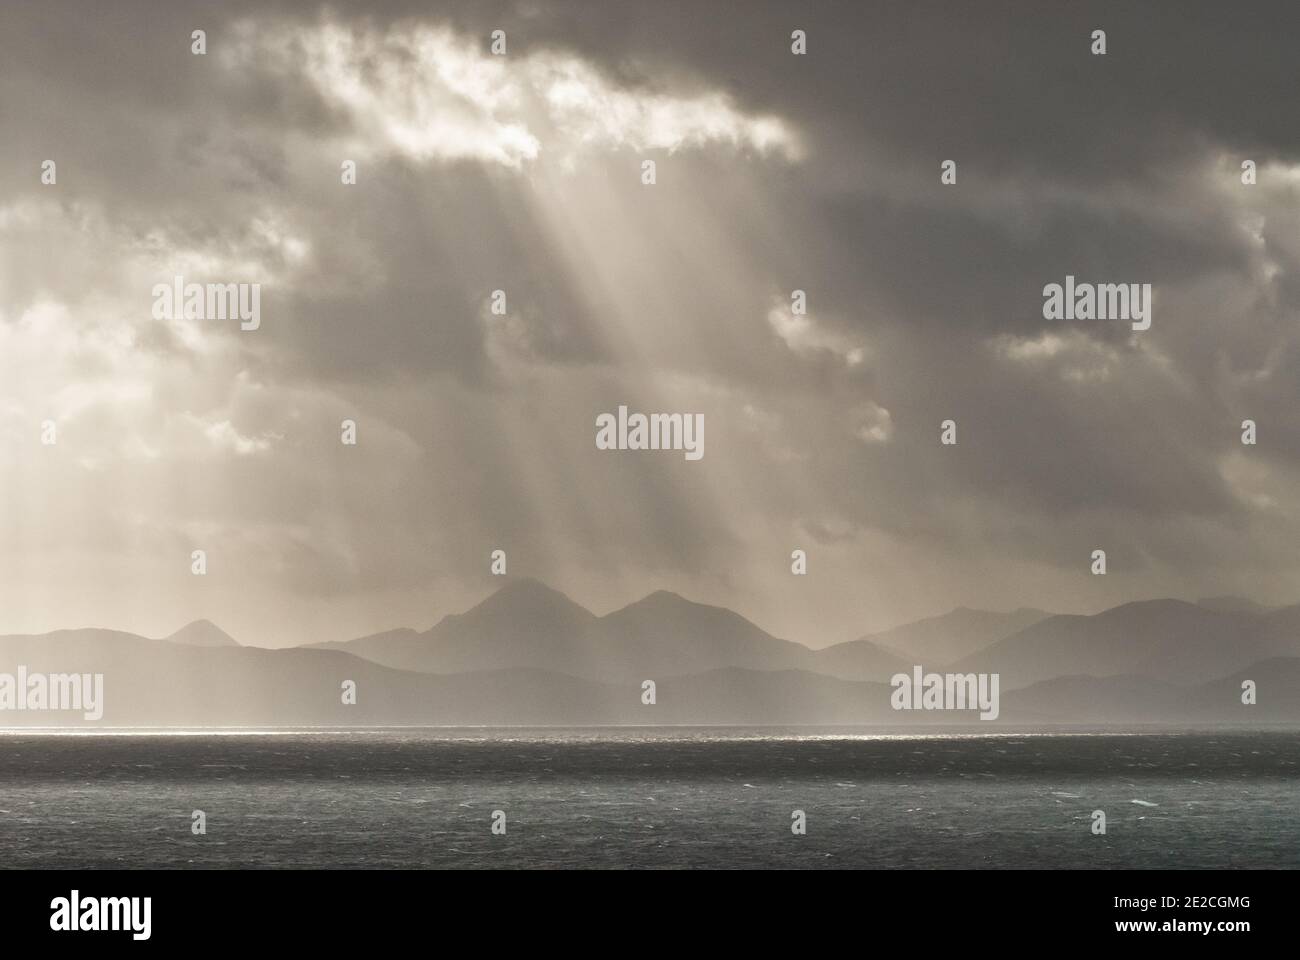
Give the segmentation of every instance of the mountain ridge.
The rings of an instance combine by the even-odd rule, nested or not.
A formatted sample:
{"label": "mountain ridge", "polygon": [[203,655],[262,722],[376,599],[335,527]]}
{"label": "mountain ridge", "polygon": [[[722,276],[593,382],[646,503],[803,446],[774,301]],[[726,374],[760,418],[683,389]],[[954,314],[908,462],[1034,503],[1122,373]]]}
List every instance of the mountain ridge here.
{"label": "mountain ridge", "polygon": [[952,669],[963,672],[999,672],[1005,690],[1061,676],[1078,675],[1099,677],[1126,674],[1152,674],[1174,681],[1198,682],[1226,674],[1241,666],[1292,650],[1284,640],[1270,641],[1265,632],[1272,617],[1263,618],[1243,613],[1220,613],[1183,600],[1162,598],[1124,603],[1092,615],[1054,615],[1017,632],[955,663]]}
{"label": "mountain ridge", "polygon": [[[817,652],[801,644],[773,636],[728,607],[699,603],[671,591],[657,590],[599,617],[538,580],[527,579],[508,583],[463,613],[446,615],[427,631],[390,631],[381,635],[309,646],[353,652],[391,668],[429,672],[462,672],[524,666],[552,669],[593,680],[637,680],[728,666],[773,670],[799,667],[816,670]],[[865,650],[853,678],[884,680],[904,664],[884,651]]]}
{"label": "mountain ridge", "polygon": [[[24,666],[30,674],[81,671],[103,674],[103,715],[97,722],[76,711],[0,710],[0,726],[11,729],[27,727],[353,727],[411,725],[557,725],[649,724],[840,725],[897,728],[957,728],[970,731],[1062,724],[1105,726],[1118,724],[1221,725],[1300,724],[1300,657],[1267,659],[1206,683],[1180,685],[1141,676],[1063,677],[1002,694],[998,720],[981,722],[972,711],[895,711],[892,706],[893,687],[886,683],[844,680],[798,669],[767,671],[730,667],[658,678],[652,704],[639,682],[598,682],[542,669],[518,668],[447,675],[393,670],[344,652],[303,647],[279,649],[190,645],[118,633],[106,644],[103,632],[82,630],[26,638],[0,637],[0,674]],[[1258,705],[1242,704],[1241,685],[1247,678],[1257,685]]]}
{"label": "mountain ridge", "polygon": [[[1224,678],[1251,679],[1260,686],[1259,706],[1245,717],[1290,717],[1269,686],[1288,682],[1300,660],[1300,604],[1262,614],[1220,611],[1169,597],[1127,603],[1090,615],[1049,615],[1028,607],[1002,614],[963,608],[915,623],[913,654],[953,644],[949,630],[972,624],[974,634],[955,641],[969,646],[1016,625],[1017,618],[1034,621],[947,667],[932,657],[904,657],[861,639],[816,650],[771,635],[727,607],[697,603],[671,591],[657,591],[599,617],[537,580],[512,581],[463,613],[447,615],[426,631],[398,628],[340,643],[271,650],[241,646],[209,620],[194,621],[164,639],[90,627],[0,638],[0,671],[104,672],[115,703],[139,699],[138,708],[120,707],[133,721],[154,716],[203,722],[237,716],[240,705],[261,723],[292,715],[309,722],[564,722],[715,722],[902,722],[888,707],[891,677],[920,665],[928,672],[998,673],[1002,700],[1012,715],[1045,722],[1171,721],[1189,718],[1240,723],[1239,695]],[[338,714],[340,684],[347,680],[390,703]],[[643,683],[654,680],[663,711],[640,712]],[[907,723],[929,723],[953,715],[903,714]],[[1297,673],[1295,715],[1300,720],[1300,677]],[[221,685],[234,689],[223,707]],[[1218,706],[1194,707],[1198,697]]]}

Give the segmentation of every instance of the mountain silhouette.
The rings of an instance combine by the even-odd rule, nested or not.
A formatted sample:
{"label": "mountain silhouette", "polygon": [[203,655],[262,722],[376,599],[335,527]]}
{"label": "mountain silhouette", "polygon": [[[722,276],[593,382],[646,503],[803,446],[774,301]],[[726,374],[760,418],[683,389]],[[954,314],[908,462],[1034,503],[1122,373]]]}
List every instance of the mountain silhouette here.
{"label": "mountain silhouette", "polygon": [[1022,608],[1008,614],[959,607],[945,614],[924,619],[823,649],[818,654],[819,667],[824,672],[839,676],[858,677],[851,665],[861,657],[874,657],[883,652],[909,664],[919,663],[928,667],[951,663],[1052,615],[1040,610]]}
{"label": "mountain silhouette", "polygon": [[[597,616],[534,579],[507,584],[464,614],[446,616],[428,631],[393,630],[341,644],[273,650],[240,646],[215,624],[201,619],[160,640],[102,628],[0,637],[0,673],[103,673],[105,726],[354,726],[420,724],[830,724],[989,728],[972,713],[892,710],[890,676],[910,672],[911,664],[869,641],[854,641],[817,651],[774,637],[735,612],[660,591],[604,616]],[[1173,599],[1125,604],[1092,616],[1047,616],[966,656],[947,670],[921,656],[976,642],[1038,611],[997,614],[963,610],[887,632],[906,643],[928,672],[999,673],[1002,699],[998,725],[1088,724],[1265,725],[1300,723],[1300,605],[1257,613],[1223,612]],[[75,712],[0,711],[0,726],[95,726]],[[1253,683],[1258,702],[1242,704],[1242,684]],[[654,703],[645,702],[646,679],[654,681]]]}
{"label": "mountain silhouette", "polygon": [[1257,616],[1266,616],[1278,609],[1261,604],[1249,599],[1236,596],[1227,595],[1200,599],[1196,601],[1197,605],[1213,611],[1224,613],[1242,613]]}
{"label": "mountain silhouette", "polygon": [[[411,725],[798,724],[960,728],[971,732],[1004,726],[1039,728],[1054,724],[1270,725],[1300,723],[1300,658],[1273,658],[1204,684],[1179,685],[1147,677],[1061,677],[1002,695],[999,720],[981,722],[973,712],[893,711],[888,683],[849,681],[800,670],[763,671],[732,667],[660,678],[654,704],[645,703],[640,682],[599,682],[552,671],[516,668],[449,675],[393,670],[337,650],[196,646],[111,631],[74,630],[33,637],[0,637],[0,672],[13,673],[20,664],[31,673],[102,672],[104,708],[100,722],[86,720],[80,712],[0,711],[0,726],[117,727],[343,727]],[[1258,705],[1241,705],[1241,680],[1257,682]],[[345,689],[355,691],[355,703],[346,702]]]}
{"label": "mountain silhouette", "polygon": [[850,679],[884,680],[905,666],[901,660],[868,644],[841,668],[822,669],[816,652],[800,644],[774,637],[730,609],[693,602],[669,591],[658,591],[600,618],[556,591],[532,579],[510,582],[465,613],[446,617],[429,631],[397,630],[322,647],[350,652],[393,668],[438,673],[449,673],[517,668],[545,669],[601,681],[636,681],[730,667],[757,670],[805,669]]}
{"label": "mountain silhouette", "polygon": [[240,646],[229,634],[205,618],[190,623],[170,635],[166,639],[172,642],[198,646]]}
{"label": "mountain silhouette", "polygon": [[1172,682],[1197,682],[1219,677],[1279,652],[1263,640],[1261,619],[1250,614],[1217,612],[1184,601],[1165,599],[1128,603],[1091,616],[1061,615],[1051,616],[957,662],[952,669],[961,672],[999,672],[1003,691],[1056,677],[1076,675],[1099,677],[1129,674],[1149,676]]}

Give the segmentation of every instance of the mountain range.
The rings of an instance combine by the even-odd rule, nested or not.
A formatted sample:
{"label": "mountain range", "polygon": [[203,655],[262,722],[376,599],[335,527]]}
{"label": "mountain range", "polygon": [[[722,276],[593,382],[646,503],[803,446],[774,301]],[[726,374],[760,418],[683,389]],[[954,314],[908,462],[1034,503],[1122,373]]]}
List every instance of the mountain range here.
{"label": "mountain range", "polygon": [[[1005,613],[963,609],[818,650],[772,636],[737,613],[661,591],[600,617],[537,580],[511,581],[465,613],[446,616],[429,630],[398,629],[345,642],[276,650],[242,646],[210,621],[197,621],[162,639],[97,628],[0,637],[0,673],[104,673],[104,726],[209,726],[469,724],[768,724],[985,725],[973,713],[894,711],[889,678],[914,669],[1000,675],[1000,725],[1101,724],[1260,725],[1300,722],[1300,606],[1268,608],[1227,597],[1194,604],[1167,599],[1130,603],[1091,616],[1055,615],[1028,608]],[[0,726],[86,724],[77,714],[0,710]],[[1256,683],[1257,704],[1241,703],[1242,682]],[[655,684],[654,704],[642,702],[647,679]],[[355,684],[355,703],[344,703],[342,689]]]}
{"label": "mountain range", "polygon": [[342,650],[396,669],[435,673],[456,673],[517,668],[545,669],[594,680],[624,682],[733,667],[759,671],[806,670],[840,678],[884,681],[908,665],[903,658],[866,639],[842,645],[834,655],[772,636],[730,609],[691,602],[676,594],[662,590],[600,618],[535,579],[511,582],[465,614],[447,616],[428,631],[395,630],[350,641],[319,645],[324,649]]}

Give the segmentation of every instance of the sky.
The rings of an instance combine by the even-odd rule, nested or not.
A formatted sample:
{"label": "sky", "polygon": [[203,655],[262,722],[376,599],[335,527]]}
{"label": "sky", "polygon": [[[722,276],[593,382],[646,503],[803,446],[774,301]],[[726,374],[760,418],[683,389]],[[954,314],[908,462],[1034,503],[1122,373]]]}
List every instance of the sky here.
{"label": "sky", "polygon": [[[636,3],[38,3],[9,0],[0,22],[0,634],[94,625],[161,636],[204,616],[245,643],[272,646],[345,639],[402,625],[424,629],[495,590],[489,555],[505,550],[509,576],[535,576],[600,614],[661,588],[737,610],[774,634],[818,647],[959,606],[1089,613],[1133,599],[1237,594],[1276,604],[1300,602],[1300,130],[1294,108],[1299,70],[1280,6],[1243,12],[1219,3],[1094,4]],[[1043,288],[1070,275],[1094,283],[1151,283],[1152,327],[1137,333],[1126,320],[1044,319]],[[703,415],[705,452],[597,450],[596,417],[618,409]],[[179,275],[194,283],[260,283],[260,322],[155,317],[153,288]],[[955,420],[957,444],[940,444],[940,423]],[[807,551],[807,575],[791,573],[794,549]],[[1257,444],[1242,444],[1242,420],[1257,422]],[[1090,572],[1095,549],[1107,551],[1106,575]],[[206,551],[207,574],[192,574],[193,550]],[[340,442],[345,419],[356,422],[356,445]],[[792,53],[792,31],[806,32],[806,54]]]}

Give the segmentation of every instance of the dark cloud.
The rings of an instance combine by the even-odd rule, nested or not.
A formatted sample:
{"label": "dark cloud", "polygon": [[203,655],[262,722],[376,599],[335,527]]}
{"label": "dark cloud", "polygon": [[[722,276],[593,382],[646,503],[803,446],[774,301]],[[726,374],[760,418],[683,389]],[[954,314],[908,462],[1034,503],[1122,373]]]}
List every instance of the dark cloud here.
{"label": "dark cloud", "polygon": [[[1287,4],[1136,4],[570,3],[271,4],[7,3],[1,17],[0,326],[12,368],[0,395],[0,433],[17,453],[3,475],[49,532],[10,517],[6,530],[28,545],[27,588],[103,565],[166,580],[196,541],[225,556],[227,625],[269,641],[432,619],[431,604],[463,605],[483,590],[488,550],[507,548],[512,569],[610,603],[664,586],[734,605],[781,633],[818,642],[960,603],[1077,609],[1144,595],[1249,592],[1269,601],[1294,601],[1300,383],[1300,130],[1291,118],[1297,74]],[[150,286],[185,270],[193,280],[263,281],[263,328],[169,326],[149,317]],[[593,450],[594,416],[619,406],[706,413],[704,461]],[[1136,337],[1124,322],[1043,320],[1041,289],[1069,274],[1096,282],[1150,282],[1157,292],[1153,329]],[[403,43],[448,27],[473,59],[496,27],[509,35],[505,64],[472,64],[472,82],[433,77]],[[528,85],[558,64],[596,104],[574,120]],[[784,558],[796,545],[815,547],[815,603],[786,602]],[[15,444],[54,414],[68,437],[57,461]],[[356,58],[339,75],[321,64],[320,31],[335,29]],[[87,596],[82,619],[136,615],[104,593]],[[1117,576],[1079,580],[1096,546],[1108,548]],[[808,292],[808,320],[785,322],[793,289]],[[359,447],[340,448],[339,423],[359,421]],[[939,446],[939,421],[958,421],[959,445]],[[40,185],[40,161],[58,159],[58,187]],[[359,160],[358,185],[340,185],[339,162]],[[790,56],[792,29],[808,31],[809,56]],[[1258,447],[1238,442],[1243,418],[1259,422]],[[189,32],[207,30],[208,56],[189,54]],[[659,163],[654,189],[638,182],[643,157]],[[1107,30],[1107,56],[1088,53],[1091,30]],[[958,161],[957,186],[939,183],[941,160]],[[493,289],[507,291],[507,317],[487,311]],[[1259,185],[1240,184],[1240,161],[1258,163]],[[316,612],[282,637],[287,610]],[[767,120],[781,125],[778,148],[761,145]],[[659,102],[656,123],[627,116]],[[0,573],[24,590],[12,560]]]}

